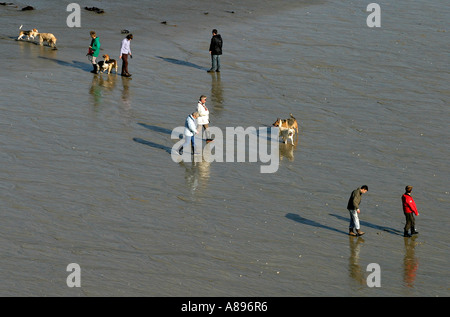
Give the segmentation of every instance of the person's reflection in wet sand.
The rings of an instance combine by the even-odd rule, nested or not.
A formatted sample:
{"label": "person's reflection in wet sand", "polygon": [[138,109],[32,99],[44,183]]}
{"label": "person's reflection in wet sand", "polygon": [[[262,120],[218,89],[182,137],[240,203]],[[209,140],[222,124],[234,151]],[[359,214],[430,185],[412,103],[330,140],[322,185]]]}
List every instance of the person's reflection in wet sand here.
{"label": "person's reflection in wet sand", "polygon": [[206,144],[203,150],[203,154],[200,161],[198,157],[192,157],[192,161],[186,163],[181,160],[180,165],[184,166],[186,170],[185,179],[188,186],[190,190],[191,195],[195,195],[202,192],[202,190],[206,188],[210,177],[210,170],[211,160],[209,157],[211,151],[209,148],[211,144]]}
{"label": "person's reflection in wet sand", "polygon": [[359,264],[361,247],[364,242],[364,239],[360,237],[356,238],[357,237],[349,237],[350,252],[349,263],[349,276],[355,280],[360,284],[366,284],[365,271],[361,267],[360,262]]}
{"label": "person's reflection in wet sand", "polygon": [[180,166],[181,165],[185,167],[185,177],[186,183],[190,191],[190,194],[194,196],[202,192],[203,189],[206,188],[209,179],[210,171],[210,165],[211,163],[204,160],[197,162],[193,159],[191,163],[180,162]]}
{"label": "person's reflection in wet sand", "polygon": [[122,79],[122,87],[123,85],[122,95],[121,99],[124,107],[122,108],[126,111],[130,110],[131,108],[130,89],[129,91],[130,83],[131,79],[130,79],[126,77],[121,77]]}
{"label": "person's reflection in wet sand", "polygon": [[215,72],[211,72],[211,80],[212,78],[211,87],[211,95],[210,100],[212,107],[213,105],[211,112],[212,117],[218,117],[224,109],[223,106],[223,89],[221,81],[220,72],[219,73]]}
{"label": "person's reflection in wet sand", "polygon": [[89,92],[93,99],[93,105],[95,106],[99,106],[102,102],[104,92],[110,92],[114,91],[116,84],[116,78],[118,78],[114,75],[111,75],[103,76],[100,74],[93,76]]}
{"label": "person's reflection in wet sand", "polygon": [[404,238],[405,251],[403,267],[404,269],[404,281],[406,286],[410,287],[414,287],[414,284],[419,264],[417,257],[415,255],[415,247],[417,244],[415,241],[418,236],[413,236],[410,238]]}
{"label": "person's reflection in wet sand", "polygon": [[100,84],[100,76],[93,76],[89,92],[92,97],[93,101],[93,105],[94,107],[98,107],[102,102],[102,88]]}

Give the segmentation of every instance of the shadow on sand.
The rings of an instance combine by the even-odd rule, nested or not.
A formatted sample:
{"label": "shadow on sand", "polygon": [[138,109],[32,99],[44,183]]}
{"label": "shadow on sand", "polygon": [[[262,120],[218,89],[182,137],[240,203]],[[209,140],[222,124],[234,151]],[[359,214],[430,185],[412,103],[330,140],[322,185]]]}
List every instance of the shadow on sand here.
{"label": "shadow on sand", "polygon": [[161,149],[165,151],[170,154],[172,153],[172,148],[170,148],[166,146],[149,141],[139,138],[133,138],[133,142],[134,141],[138,143],[152,147],[157,149]]}
{"label": "shadow on sand", "polygon": [[47,60],[52,61],[62,66],[71,67],[83,70],[87,72],[90,72],[92,69],[92,64],[76,61],[69,62],[57,59],[50,58],[42,56],[39,56],[39,58]]}
{"label": "shadow on sand", "polygon": [[151,130],[157,132],[164,133],[170,135],[171,135],[172,131],[168,129],[152,125],[150,125],[143,123],[138,123],[139,125],[143,127]]}
{"label": "shadow on sand", "polygon": [[193,63],[176,59],[172,58],[168,58],[159,56],[156,56],[157,58],[162,59],[162,60],[173,64],[185,66],[190,67],[197,69],[206,71],[208,68],[203,67]]}
{"label": "shadow on sand", "polygon": [[[403,236],[403,232],[399,230],[383,226],[376,225],[365,221],[360,220],[360,223],[362,227],[366,227],[384,231],[392,234],[397,235]],[[334,214],[328,214],[340,220],[342,220],[346,222],[349,222],[349,217],[345,217],[340,215]]]}
{"label": "shadow on sand", "polygon": [[343,231],[329,226],[324,225],[315,221],[302,217],[299,215],[291,213],[287,213],[285,217],[289,219],[300,223],[303,224],[319,228],[325,229],[343,234],[348,235],[348,232]]}

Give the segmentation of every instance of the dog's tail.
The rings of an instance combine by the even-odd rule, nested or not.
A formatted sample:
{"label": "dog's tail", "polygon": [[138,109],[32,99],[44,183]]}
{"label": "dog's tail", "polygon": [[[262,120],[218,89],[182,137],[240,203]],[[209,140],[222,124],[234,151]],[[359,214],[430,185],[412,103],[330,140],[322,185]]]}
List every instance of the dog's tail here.
{"label": "dog's tail", "polygon": [[295,119],[295,118],[291,112],[290,114],[291,118]]}
{"label": "dog's tail", "polygon": [[23,26],[22,24],[19,28],[19,30],[21,30]]}

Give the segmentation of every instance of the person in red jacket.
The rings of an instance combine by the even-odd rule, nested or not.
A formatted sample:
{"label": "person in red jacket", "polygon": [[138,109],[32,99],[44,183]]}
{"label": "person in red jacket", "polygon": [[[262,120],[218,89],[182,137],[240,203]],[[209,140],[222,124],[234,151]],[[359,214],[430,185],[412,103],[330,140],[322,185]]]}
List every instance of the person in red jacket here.
{"label": "person in red jacket", "polygon": [[[419,232],[415,230],[415,222],[414,213],[417,217],[419,215],[415,202],[411,195],[411,193],[413,186],[406,186],[405,188],[405,192],[402,196],[402,200],[403,210],[406,220],[406,223],[404,229],[404,237],[411,237],[411,235],[416,234]],[[411,229],[411,234],[408,233],[409,229]]]}

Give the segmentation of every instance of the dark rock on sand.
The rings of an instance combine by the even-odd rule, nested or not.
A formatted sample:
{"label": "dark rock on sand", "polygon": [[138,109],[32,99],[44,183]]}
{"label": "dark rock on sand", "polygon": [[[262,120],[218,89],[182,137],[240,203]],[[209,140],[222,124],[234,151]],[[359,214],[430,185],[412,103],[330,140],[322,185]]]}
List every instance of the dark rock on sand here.
{"label": "dark rock on sand", "polygon": [[100,14],[106,13],[104,11],[104,10],[97,7],[86,7],[83,9],[90,11]]}

